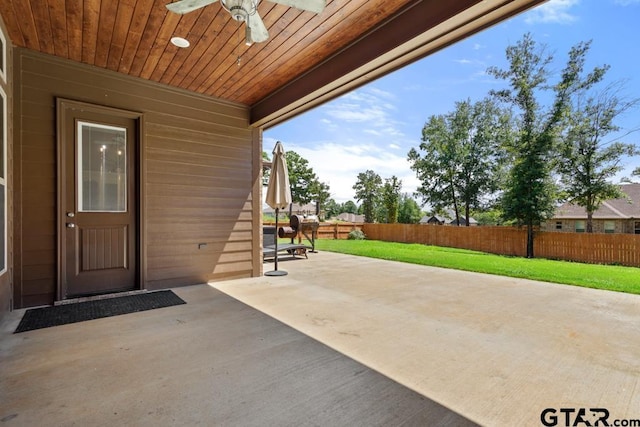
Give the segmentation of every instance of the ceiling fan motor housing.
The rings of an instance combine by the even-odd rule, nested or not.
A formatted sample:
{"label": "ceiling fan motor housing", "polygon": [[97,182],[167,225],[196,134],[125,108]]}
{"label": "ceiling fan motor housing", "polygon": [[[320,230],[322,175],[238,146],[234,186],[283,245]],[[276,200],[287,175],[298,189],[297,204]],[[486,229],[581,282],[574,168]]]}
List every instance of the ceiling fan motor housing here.
{"label": "ceiling fan motor housing", "polygon": [[257,1],[253,0],[222,0],[221,2],[229,12],[234,20],[241,22],[246,22],[249,16],[255,13],[257,8]]}
{"label": "ceiling fan motor housing", "polygon": [[237,21],[242,22],[246,21],[248,14],[241,6],[234,6],[230,8],[230,10],[231,16]]}

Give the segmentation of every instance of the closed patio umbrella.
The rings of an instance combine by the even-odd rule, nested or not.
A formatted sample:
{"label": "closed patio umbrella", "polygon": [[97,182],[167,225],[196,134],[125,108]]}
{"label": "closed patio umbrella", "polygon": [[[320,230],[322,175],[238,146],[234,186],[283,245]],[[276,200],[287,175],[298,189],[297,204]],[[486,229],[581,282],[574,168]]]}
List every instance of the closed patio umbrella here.
{"label": "closed patio umbrella", "polygon": [[288,170],[285,156],[285,152],[281,142],[279,140],[275,146],[273,152],[272,166],[269,179],[266,196],[266,202],[271,208],[275,209],[275,213],[276,217],[275,224],[276,229],[275,234],[275,269],[264,274],[268,276],[277,276],[286,275],[287,271],[278,271],[278,220],[279,210],[287,208],[290,204],[292,200],[290,187]]}

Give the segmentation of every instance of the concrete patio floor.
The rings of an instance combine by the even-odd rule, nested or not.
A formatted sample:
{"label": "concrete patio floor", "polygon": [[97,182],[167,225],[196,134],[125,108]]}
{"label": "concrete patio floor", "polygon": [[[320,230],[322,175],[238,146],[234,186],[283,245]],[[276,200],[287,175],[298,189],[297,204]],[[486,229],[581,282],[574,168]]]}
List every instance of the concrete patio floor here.
{"label": "concrete patio floor", "polygon": [[0,324],[0,426],[293,426],[476,426],[463,417],[291,328],[203,283],[173,290],[188,304],[14,334],[15,329],[25,310],[17,310]]}
{"label": "concrete patio floor", "polygon": [[[616,419],[640,419],[640,296],[419,266],[323,252],[309,255],[309,259],[281,260],[278,267],[289,272],[288,276],[245,279],[174,289],[188,303],[184,305],[12,335],[23,311],[12,312],[0,326],[0,425],[208,425],[429,426],[433,425],[540,426],[540,413],[546,408],[607,408],[610,424]],[[598,416],[587,410],[585,418]],[[558,412],[561,426],[565,415]]]}
{"label": "concrete patio floor", "polygon": [[[569,425],[588,425],[575,422],[577,411],[586,407],[584,419],[593,425],[602,412],[592,412],[590,408],[608,409],[610,426],[616,420],[640,420],[640,296],[525,280],[420,266],[323,252],[309,255],[309,260],[279,262],[279,269],[288,271],[288,276],[212,284],[217,289],[277,319],[481,425],[492,426],[541,426],[541,411],[555,407],[559,425],[564,425],[569,414]],[[264,270],[274,269],[270,263]]]}

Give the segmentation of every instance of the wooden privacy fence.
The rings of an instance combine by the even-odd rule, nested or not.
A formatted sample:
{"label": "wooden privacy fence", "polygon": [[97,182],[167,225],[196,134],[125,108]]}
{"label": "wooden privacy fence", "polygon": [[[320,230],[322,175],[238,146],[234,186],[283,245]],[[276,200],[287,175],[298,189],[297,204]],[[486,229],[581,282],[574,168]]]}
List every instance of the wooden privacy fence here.
{"label": "wooden privacy fence", "polygon": [[[347,239],[349,233],[356,228],[362,230],[363,224],[347,223],[327,223],[321,222],[318,227],[317,238],[320,239]],[[262,222],[266,226],[270,225],[272,226],[276,224],[273,222]],[[284,223],[279,223],[279,226],[283,226],[288,225],[288,221],[284,221]]]}
{"label": "wooden privacy fence", "polygon": [[[526,230],[512,227],[464,227],[410,224],[367,224],[361,227],[368,239],[407,243],[414,243],[474,250],[490,253],[515,256],[526,256]],[[544,232],[536,231],[534,242],[534,254],[536,258],[556,259],[590,263],[617,264],[628,266],[640,267],[640,235],[620,234]]]}
{"label": "wooden privacy fence", "polygon": [[347,239],[350,232],[356,229],[362,230],[363,224],[345,223],[320,223],[318,229],[318,239]]}
{"label": "wooden privacy fence", "polygon": [[629,266],[640,267],[640,235],[630,234],[572,233],[538,232],[534,240],[534,253],[538,257],[576,261],[590,263],[615,264]]}
{"label": "wooden privacy fence", "polygon": [[412,224],[368,224],[364,224],[363,230],[368,239],[408,243],[417,243],[438,246],[452,247],[513,256],[526,256],[526,231],[510,227],[466,227]]}

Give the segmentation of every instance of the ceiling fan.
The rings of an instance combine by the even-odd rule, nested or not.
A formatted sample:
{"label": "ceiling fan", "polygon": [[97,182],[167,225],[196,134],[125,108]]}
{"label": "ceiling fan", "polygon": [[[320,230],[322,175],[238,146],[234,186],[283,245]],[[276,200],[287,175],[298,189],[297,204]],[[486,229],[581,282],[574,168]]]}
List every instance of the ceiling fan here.
{"label": "ceiling fan", "polygon": [[[257,8],[259,0],[219,0],[222,6],[231,15],[233,19],[239,22],[246,22],[245,39],[247,45],[257,42],[262,42],[267,40],[269,36],[268,31],[258,13]],[[326,0],[269,0],[272,2],[306,11],[317,13],[321,13],[326,4]],[[167,9],[172,12],[180,14],[185,14],[193,11],[218,1],[218,0],[180,0],[166,5]]]}

